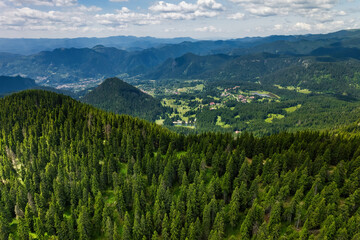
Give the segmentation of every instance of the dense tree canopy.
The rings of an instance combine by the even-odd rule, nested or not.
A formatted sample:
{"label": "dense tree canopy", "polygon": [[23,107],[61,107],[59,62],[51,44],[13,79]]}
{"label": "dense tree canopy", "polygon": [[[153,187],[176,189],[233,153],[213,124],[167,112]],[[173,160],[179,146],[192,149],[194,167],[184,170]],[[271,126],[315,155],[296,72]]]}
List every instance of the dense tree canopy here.
{"label": "dense tree canopy", "polygon": [[284,133],[258,138],[246,133],[236,137],[231,134],[210,133],[185,136],[179,135],[155,125],[135,118],[103,112],[65,96],[43,91],[26,91],[0,99],[0,239],[180,239],[358,239],[360,235],[360,138],[336,134],[313,132]]}

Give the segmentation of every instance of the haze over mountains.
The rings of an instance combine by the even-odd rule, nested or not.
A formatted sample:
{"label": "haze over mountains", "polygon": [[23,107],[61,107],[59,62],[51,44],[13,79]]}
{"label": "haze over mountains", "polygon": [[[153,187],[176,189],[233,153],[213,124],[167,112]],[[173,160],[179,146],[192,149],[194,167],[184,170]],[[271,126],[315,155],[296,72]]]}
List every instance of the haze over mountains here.
{"label": "haze over mountains", "polygon": [[114,37],[98,38],[82,38],[50,39],[43,38],[37,39],[29,39],[21,38],[23,39],[15,38],[17,39],[0,38],[0,52],[6,52],[15,54],[28,55],[37,53],[41,51],[51,51],[57,48],[90,48],[97,45],[104,45],[108,47],[114,47],[125,50],[140,50],[153,47],[158,47],[164,44],[175,44],[180,43],[186,41],[196,41],[191,38],[171,38],[165,39],[149,37],[120,36],[112,36]]}
{"label": "haze over mountains", "polygon": [[[289,36],[273,36],[262,38],[249,38],[219,41],[180,41],[189,39],[179,39],[169,40],[170,44],[165,44],[165,40],[160,44],[154,44],[149,48],[137,51],[121,50],[117,48],[99,45],[88,48],[60,48],[49,51],[44,51],[27,56],[4,53],[0,54],[0,75],[20,75],[35,79],[38,83],[56,87],[69,83],[75,83],[85,79],[93,79],[97,83],[106,78],[121,75],[130,77],[139,76],[147,78],[195,78],[201,76],[213,76],[221,72],[236,78],[242,79],[244,75],[250,75],[245,71],[251,71],[255,78],[262,75],[257,76],[260,66],[254,66],[257,60],[269,58],[273,62],[274,55],[265,56],[260,54],[269,53],[284,56],[292,63],[298,62],[300,56],[316,56],[315,61],[332,61],[339,58],[343,60],[351,58],[357,59],[360,45],[360,30],[351,30],[319,35]],[[238,63],[245,61],[249,61],[245,64],[251,68],[236,71]],[[273,72],[282,67],[280,62],[274,67],[265,73]],[[120,38],[110,38],[111,45],[119,39],[118,44],[122,44]],[[144,47],[149,47],[140,39],[136,42]],[[94,39],[85,44],[90,45],[102,39]],[[64,46],[77,46],[61,42],[64,40],[56,40]],[[29,46],[36,45],[29,40]],[[148,42],[157,42],[153,38]],[[19,46],[19,42],[15,41],[13,43]],[[76,42],[75,38],[69,42]],[[331,58],[319,58],[323,56]],[[173,43],[177,41],[182,43]],[[250,80],[245,78],[244,81]]]}

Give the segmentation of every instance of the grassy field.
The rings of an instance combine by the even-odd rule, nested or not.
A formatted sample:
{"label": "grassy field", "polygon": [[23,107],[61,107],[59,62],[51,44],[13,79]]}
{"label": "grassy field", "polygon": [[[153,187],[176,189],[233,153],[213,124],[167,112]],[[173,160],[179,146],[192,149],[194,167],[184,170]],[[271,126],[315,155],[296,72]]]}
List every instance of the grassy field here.
{"label": "grassy field", "polygon": [[264,122],[271,123],[272,123],[274,119],[282,119],[286,116],[279,114],[268,114],[268,118],[264,120],[266,121]]}
{"label": "grassy field", "polygon": [[300,108],[301,108],[302,105],[300,104],[297,105],[292,107],[287,108],[283,109],[288,113],[290,113],[294,112]]}
{"label": "grassy field", "polygon": [[230,125],[225,123],[226,122],[222,122],[222,120],[221,116],[218,116],[217,119],[216,125],[219,126],[221,126],[223,128],[230,128],[231,126]]}
{"label": "grassy field", "polygon": [[154,122],[158,125],[163,125],[163,124],[165,120],[163,119],[159,119]]}
{"label": "grassy field", "polygon": [[185,87],[177,89],[179,91],[177,92],[184,93],[190,93],[196,91],[203,91],[205,87],[205,85],[203,84],[199,84],[193,87]]}
{"label": "grassy field", "polygon": [[302,89],[299,87],[292,86],[288,86],[284,87],[280,85],[276,85],[276,83],[274,86],[280,89],[288,89],[286,90],[294,91],[305,94],[308,94],[313,93],[308,89]]}

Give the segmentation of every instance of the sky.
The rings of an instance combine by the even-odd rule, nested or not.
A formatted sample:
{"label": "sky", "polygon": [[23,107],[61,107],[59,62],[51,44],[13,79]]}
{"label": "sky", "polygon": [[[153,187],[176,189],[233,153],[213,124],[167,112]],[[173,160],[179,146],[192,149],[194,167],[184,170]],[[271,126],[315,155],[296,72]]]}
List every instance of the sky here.
{"label": "sky", "polygon": [[198,39],[223,39],[275,35],[284,35],[333,32],[344,29],[360,29],[360,0],[182,0],[144,1],[136,0],[0,0],[0,38],[64,38],[87,37],[102,37],[124,35],[162,37],[160,38],[191,37]]}

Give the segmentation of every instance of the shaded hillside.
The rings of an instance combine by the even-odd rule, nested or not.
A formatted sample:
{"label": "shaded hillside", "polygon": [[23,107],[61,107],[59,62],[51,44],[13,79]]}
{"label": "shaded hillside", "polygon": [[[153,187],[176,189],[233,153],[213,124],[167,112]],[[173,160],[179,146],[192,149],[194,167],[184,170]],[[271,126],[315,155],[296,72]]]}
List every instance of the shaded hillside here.
{"label": "shaded hillside", "polygon": [[336,47],[326,48],[323,47],[316,49],[310,53],[310,55],[315,56],[329,56],[331,57],[344,59],[348,58],[352,58],[360,60],[360,49],[358,48],[344,48],[340,46],[334,46]]}
{"label": "shaded hillside", "polygon": [[178,58],[170,59],[165,62],[154,71],[143,78],[153,79],[174,78],[195,78],[201,75],[205,72],[209,71],[235,58],[227,55],[218,55],[200,56],[190,53],[188,53]]}
{"label": "shaded hillside", "polygon": [[160,101],[134,87],[117,78],[111,78],[106,80],[100,85],[82,98],[82,101],[92,105],[99,108],[113,112],[119,114],[126,114],[142,118],[149,120],[154,120],[166,110],[161,106]]}
{"label": "shaded hillside", "polygon": [[150,74],[145,76],[145,78],[156,79],[169,79],[173,78],[186,79],[196,79],[198,78],[210,81],[250,81],[255,82],[265,75],[274,72],[292,65],[297,65],[301,64],[301,58],[299,57],[265,53],[258,53],[260,54],[255,54],[237,57],[224,55],[219,55],[199,56],[191,54],[187,54],[181,57],[167,61]]}
{"label": "shaded hillside", "polygon": [[[360,97],[359,87],[360,81],[360,61],[353,59],[352,60],[340,61],[332,58],[332,61],[326,62],[305,62],[299,66],[292,66],[268,75],[263,78],[263,82],[267,84],[277,84],[283,86],[295,86],[313,91],[334,93],[342,95],[351,95],[355,97]],[[328,58],[324,59],[328,61]]]}
{"label": "shaded hillside", "polygon": [[276,54],[308,55],[313,51],[320,47],[329,48],[335,46],[349,48],[355,47],[360,49],[360,30],[345,30],[327,34],[323,34],[287,36],[271,36],[267,38],[263,38],[263,40],[270,39],[274,41],[264,41],[260,44],[256,44],[245,48],[241,48],[233,49],[229,54],[236,55],[244,55],[265,52]]}
{"label": "shaded hillside", "polygon": [[10,93],[37,87],[38,86],[33,79],[25,78],[23,78],[19,76],[16,77],[0,76],[0,94]]}
{"label": "shaded hillside", "polygon": [[342,95],[350,95],[359,97],[360,83],[360,64],[359,57],[360,49],[354,48],[330,47],[332,48],[318,48],[312,51],[310,55],[303,55],[299,56],[265,53],[254,54],[236,57],[230,57],[226,55],[219,55],[199,56],[191,54],[187,54],[181,57],[167,61],[150,74],[146,75],[145,78],[162,80],[173,79],[200,79],[220,84],[230,82],[234,84],[242,82],[256,82],[269,85],[293,86],[318,92],[330,93],[334,93]]}
{"label": "shaded hillside", "polygon": [[18,76],[14,77],[6,76],[0,76],[0,97],[1,97],[17,92],[24,90],[31,89],[39,89],[53,92],[70,96],[74,98],[78,98],[79,94],[69,91],[43,86],[36,84],[34,80],[29,78],[25,78]]}

